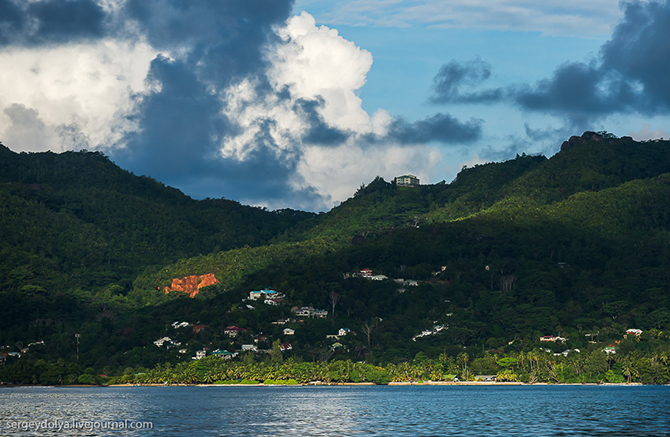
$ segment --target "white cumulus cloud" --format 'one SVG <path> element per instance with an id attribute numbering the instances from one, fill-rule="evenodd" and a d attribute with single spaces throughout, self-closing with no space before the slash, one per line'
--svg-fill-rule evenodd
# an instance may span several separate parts
<path id="1" fill-rule="evenodd" d="M 137 97 L 145 91 L 145 81 L 151 60 L 156 56 L 156 52 L 145 43 L 129 43 L 109 40 L 92 43 L 34 48 L 13 48 L 0 51 L 0 83 L 12 85 L 0 87 L 0 138 L 13 149 L 37 151 L 46 150 L 60 151 L 80 147 L 98 148 L 111 146 L 121 140 L 126 133 L 134 129 L 133 123 L 126 117 L 134 111 Z"/>
<path id="2" fill-rule="evenodd" d="M 276 91 L 288 86 L 292 97 L 313 99 L 318 96 L 324 99 L 324 106 L 320 111 L 330 124 L 341 129 L 348 129 L 358 132 L 370 130 L 370 121 L 368 115 L 361 107 L 361 100 L 355 92 L 365 84 L 366 76 L 373 62 L 372 55 L 367 51 L 359 48 L 352 42 L 340 37 L 337 30 L 322 26 L 317 28 L 314 18 L 305 11 L 299 16 L 292 17 L 284 28 L 279 29 L 278 33 L 284 42 L 276 46 L 274 52 L 269 54 L 269 59 L 273 63 L 267 75 Z"/>
<path id="3" fill-rule="evenodd" d="M 291 182 L 295 190 L 311 186 L 329 207 L 350 196 L 360 184 L 368 182 L 378 174 L 389 179 L 407 172 L 417 174 L 425 180 L 441 158 L 438 150 L 424 145 L 402 146 L 389 142 L 371 145 L 364 136 L 372 134 L 384 137 L 394 118 L 381 108 L 371 116 L 362 108 L 362 102 L 357 92 L 364 84 L 373 60 L 371 54 L 340 36 L 335 29 L 316 25 L 312 16 L 305 12 L 289 19 L 284 27 L 276 30 L 282 41 L 268 48 L 267 59 L 270 63 L 267 76 L 274 93 L 257 92 L 257 82 L 247 79 L 228 89 L 224 97 L 227 117 L 239 126 L 235 135 L 228 136 L 223 142 L 221 152 L 223 157 L 243 160 L 259 147 L 270 144 L 277 156 L 297 159 L 295 175 Z M 327 145 L 310 142 L 306 136 L 314 121 L 301 102 L 316 102 L 313 107 L 325 128 L 345 133 L 341 142 Z"/>

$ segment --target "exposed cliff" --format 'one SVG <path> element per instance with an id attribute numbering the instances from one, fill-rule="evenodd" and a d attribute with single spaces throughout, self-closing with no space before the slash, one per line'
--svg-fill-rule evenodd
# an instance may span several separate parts
<path id="1" fill-rule="evenodd" d="M 187 293 L 190 298 L 194 298 L 202 288 L 219 283 L 219 282 L 213 273 L 202 275 L 192 275 L 181 278 L 177 278 L 173 279 L 170 286 L 164 288 L 165 293 L 167 294 L 172 291 L 177 291 Z"/>
<path id="2" fill-rule="evenodd" d="M 600 134 L 595 132 L 589 131 L 585 131 L 582 136 L 573 136 L 569 138 L 569 140 L 563 142 L 560 150 L 563 151 L 567 150 L 579 144 L 589 141 L 604 142 L 604 137 Z"/>

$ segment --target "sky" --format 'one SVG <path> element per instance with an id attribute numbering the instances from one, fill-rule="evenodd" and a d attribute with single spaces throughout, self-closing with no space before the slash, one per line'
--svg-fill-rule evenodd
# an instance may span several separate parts
<path id="1" fill-rule="evenodd" d="M 244 0 L 0 0 L 0 142 L 16 152 L 100 150 L 123 168 L 177 188 L 193 198 L 225 198 L 273 209 L 328 210 L 351 196 L 359 186 L 381 176 L 388 181 L 411 172 L 424 183 L 451 182 L 462 167 L 514 158 L 518 153 L 554 155 L 564 140 L 590 129 L 643 140 L 670 137 L 670 1 L 569 0 Z"/>

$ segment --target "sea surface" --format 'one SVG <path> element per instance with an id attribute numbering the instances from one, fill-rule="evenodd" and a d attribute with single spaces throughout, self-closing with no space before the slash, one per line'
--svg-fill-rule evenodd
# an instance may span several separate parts
<path id="1" fill-rule="evenodd" d="M 118 387 L 76 388 L 42 387 L 0 388 L 0 435 L 155 436 L 487 436 L 670 436 L 670 386 L 357 386 L 195 387 Z"/>

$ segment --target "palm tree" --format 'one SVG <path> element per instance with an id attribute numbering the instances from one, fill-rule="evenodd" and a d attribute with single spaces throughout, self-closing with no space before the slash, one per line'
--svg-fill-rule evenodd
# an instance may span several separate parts
<path id="1" fill-rule="evenodd" d="M 465 380 L 468 380 L 469 378 L 467 367 L 467 363 L 469 358 L 468 354 L 464 352 L 461 352 L 457 357 L 458 362 L 463 364 L 463 375 L 465 376 Z"/>
<path id="2" fill-rule="evenodd" d="M 218 380 L 217 378 L 217 374 L 210 370 L 208 370 L 205 374 L 203 378 L 203 382 L 211 384 L 212 383 Z"/>

